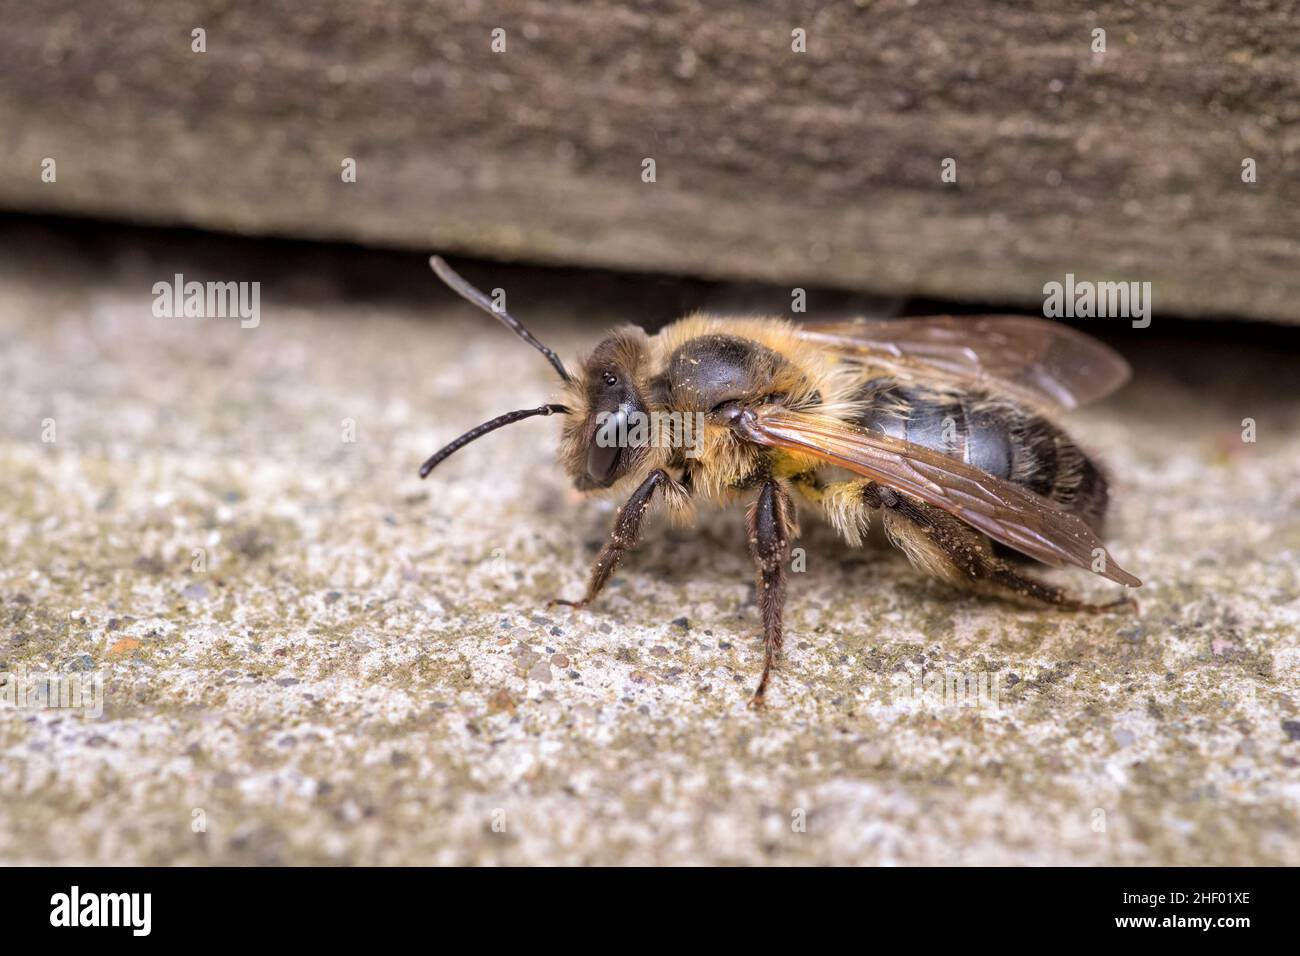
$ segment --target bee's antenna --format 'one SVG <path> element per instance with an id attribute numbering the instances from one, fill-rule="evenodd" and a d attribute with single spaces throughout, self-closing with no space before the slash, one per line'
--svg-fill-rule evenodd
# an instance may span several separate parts
<path id="1" fill-rule="evenodd" d="M 434 255 L 429 260 L 431 268 L 442 281 L 463 298 L 492 315 L 526 342 L 542 353 L 550 362 L 565 383 L 572 382 L 571 376 L 556 353 L 539 342 L 522 324 L 503 309 L 498 309 L 489 297 L 469 283 L 452 269 L 440 256 Z"/>
<path id="2" fill-rule="evenodd" d="M 560 404 L 547 404 L 536 408 L 513 411 L 494 418 L 476 427 L 453 441 L 432 455 L 420 468 L 420 476 L 422 480 L 440 463 L 461 448 L 484 435 L 504 426 L 533 416 L 548 416 L 555 413 L 567 414 L 570 410 L 567 406 Z"/>

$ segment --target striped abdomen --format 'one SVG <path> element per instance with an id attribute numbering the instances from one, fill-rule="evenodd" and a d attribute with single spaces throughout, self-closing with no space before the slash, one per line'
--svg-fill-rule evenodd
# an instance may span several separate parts
<path id="1" fill-rule="evenodd" d="M 901 383 L 893 379 L 879 379 L 866 384 L 858 397 L 867 404 L 858 423 L 875 430 L 947 454 L 1001 479 L 1009 480 L 1051 499 L 1083 518 L 1094 528 L 1099 528 L 1108 504 L 1107 482 L 1103 473 L 1062 430 L 1043 417 L 1012 402 L 977 391 L 954 392 Z"/>

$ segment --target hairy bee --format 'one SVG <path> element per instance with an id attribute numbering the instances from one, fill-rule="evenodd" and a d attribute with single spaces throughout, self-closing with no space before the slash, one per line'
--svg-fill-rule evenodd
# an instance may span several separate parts
<path id="1" fill-rule="evenodd" d="M 999 597 L 1079 611 L 1100 611 L 1132 605 L 1127 597 L 1107 604 L 1089 604 L 1023 572 L 1011 559 L 1021 554 L 1050 565 L 1082 567 L 1131 588 L 1142 583 L 1115 563 L 1097 537 L 1109 502 L 1105 474 L 1044 411 L 1073 408 L 1111 393 L 1129 378 L 1128 365 L 1108 347 L 1066 326 L 1026 317 L 933 318 L 798 325 L 776 318 L 722 318 L 698 314 L 676 321 L 652 337 L 637 327 L 618 328 L 597 345 L 574 375 L 519 323 L 435 256 L 431 267 L 454 291 L 490 313 L 548 358 L 563 382 L 564 402 L 509 413 L 478 426 L 434 454 L 421 466 L 421 478 L 462 446 L 504 425 L 534 416 L 565 414 L 559 458 L 578 489 L 626 497 L 579 601 L 553 601 L 581 608 L 593 602 L 642 533 L 648 512 L 661 501 L 676 519 L 689 522 L 696 501 L 720 505 L 747 503 L 748 546 L 755 566 L 765 661 L 751 704 L 761 706 L 782 647 L 786 568 L 797 529 L 796 501 L 818 510 L 850 545 L 860 545 L 873 515 L 880 514 L 889 539 L 921 570 L 952 584 Z"/>

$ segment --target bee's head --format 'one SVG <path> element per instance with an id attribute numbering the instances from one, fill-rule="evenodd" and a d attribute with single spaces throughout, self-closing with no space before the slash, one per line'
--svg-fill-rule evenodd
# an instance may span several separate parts
<path id="1" fill-rule="evenodd" d="M 578 490 L 608 489 L 622 478 L 637 471 L 646 454 L 649 434 L 646 381 L 648 349 L 646 334 L 640 329 L 630 327 L 613 333 L 599 344 L 583 364 L 581 372 L 568 386 L 571 415 L 564 428 L 560 458 Z"/>

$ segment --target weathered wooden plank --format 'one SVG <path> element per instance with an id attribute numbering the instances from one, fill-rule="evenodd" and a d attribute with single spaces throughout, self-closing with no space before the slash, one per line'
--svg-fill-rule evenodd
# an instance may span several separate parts
<path id="1" fill-rule="evenodd" d="M 1031 304 L 1041 302 L 1043 284 L 1065 276 L 1152 282 L 1156 312 L 1296 320 L 1300 288 L 1300 36 L 1290 2 L 1215 0 L 1138 7 L 1100 0 L 1087 12 L 1048 0 L 791 4 L 768 0 L 644 3 L 333 0 L 244 4 L 0 0 L 0 205 L 246 232 L 332 238 L 514 258 Z M 943 159 L 956 159 L 957 182 L 940 181 Z M 41 182 L 41 162 L 56 160 L 57 182 Z M 357 182 L 341 181 L 345 158 L 357 160 Z M 206 30 L 206 53 L 191 50 L 194 28 Z M 791 50 L 795 28 L 806 30 L 807 52 Z M 1242 162 L 1257 163 L 1257 182 L 1242 182 Z M 1105 53 L 1093 53 L 1094 29 L 1105 29 Z M 491 50 L 496 28 L 505 30 L 506 52 Z M 641 178 L 646 158 L 655 159 L 655 182 Z"/>

